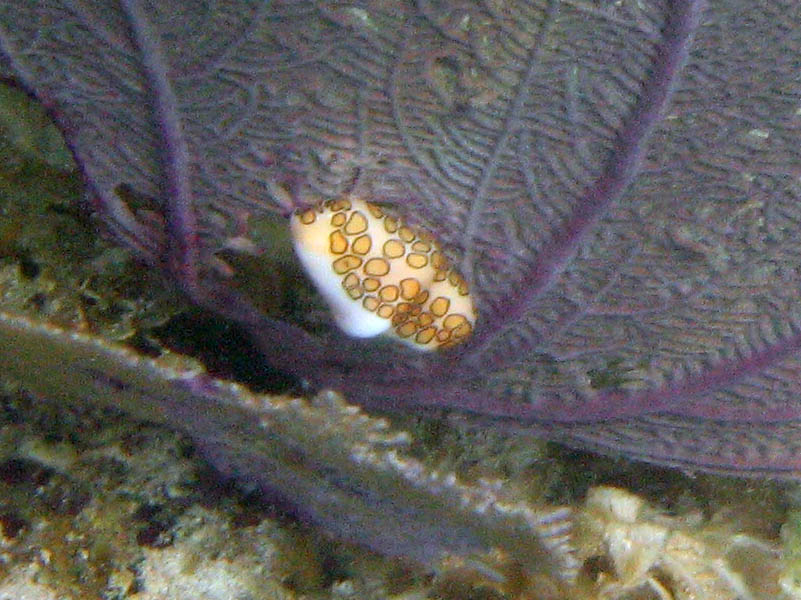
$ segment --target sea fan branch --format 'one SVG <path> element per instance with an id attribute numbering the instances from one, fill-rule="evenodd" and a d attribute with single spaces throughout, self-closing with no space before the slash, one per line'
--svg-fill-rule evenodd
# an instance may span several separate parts
<path id="1" fill-rule="evenodd" d="M 193 195 L 190 180 L 190 161 L 188 147 L 182 127 L 182 122 L 178 107 L 178 102 L 168 76 L 169 68 L 159 40 L 139 0 L 122 0 L 122 4 L 128 15 L 134 38 L 141 51 L 142 62 L 148 82 L 151 87 L 156 121 L 160 128 L 162 146 L 166 199 L 165 209 L 166 215 L 165 225 L 168 239 L 167 256 L 167 268 L 190 296 L 197 298 L 200 294 L 197 269 L 199 264 L 198 224 L 193 203 Z"/>
<path id="2" fill-rule="evenodd" d="M 515 287 L 521 291 L 509 295 L 506 302 L 493 307 L 492 315 L 486 316 L 472 343 L 470 351 L 474 356 L 498 334 L 498 330 L 513 326 L 556 281 L 567 264 L 575 254 L 581 242 L 622 194 L 638 173 L 651 134 L 661 119 L 686 60 L 705 2 L 701 0 L 674 0 L 669 7 L 670 16 L 665 28 L 663 45 L 657 51 L 649 80 L 644 84 L 642 95 L 629 116 L 602 174 L 586 191 L 567 222 L 550 240 L 523 278 Z"/>

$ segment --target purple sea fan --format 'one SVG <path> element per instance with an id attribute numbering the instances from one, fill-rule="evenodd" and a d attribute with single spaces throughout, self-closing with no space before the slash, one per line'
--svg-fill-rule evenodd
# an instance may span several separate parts
<path id="1" fill-rule="evenodd" d="M 80 163 L 100 215 L 121 241 L 172 275 L 193 299 L 247 325 L 270 363 L 320 386 L 332 386 L 363 405 L 402 411 L 441 407 L 475 413 L 507 428 L 533 428 L 572 445 L 618 452 L 658 463 L 795 476 L 799 457 L 801 316 L 799 312 L 799 141 L 801 95 L 794 58 L 801 47 L 801 8 L 795 1 L 703 3 L 699 0 L 446 2 L 233 1 L 217 4 L 131 0 L 108 2 L 11 0 L 0 6 L 0 74 L 19 81 L 52 111 Z M 253 215 L 285 214 L 346 192 L 385 204 L 432 230 L 470 283 L 480 317 L 470 341 L 441 353 L 421 354 L 336 334 L 321 339 L 292 324 L 264 317 L 214 273 L 215 256 Z"/>

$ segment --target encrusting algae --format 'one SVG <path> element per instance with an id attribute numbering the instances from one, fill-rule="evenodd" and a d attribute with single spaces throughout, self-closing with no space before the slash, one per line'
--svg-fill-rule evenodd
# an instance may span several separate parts
<path id="1" fill-rule="evenodd" d="M 210 378 L 196 362 L 175 355 L 152 359 L 84 334 L 78 334 L 0 312 L 0 347 L 16 349 L 14 353 L 0 352 L 0 367 L 6 379 L 17 382 L 26 393 L 67 406 L 110 406 L 181 429 L 190 436 L 199 452 L 234 478 L 292 500 L 309 519 L 333 535 L 434 569 L 436 596 L 450 600 L 483 588 L 485 598 L 526 598 L 541 600 L 798 600 L 791 585 L 779 584 L 783 566 L 777 540 L 755 532 L 741 511 L 733 509 L 716 521 L 692 512 L 672 517 L 650 506 L 643 498 L 617 487 L 590 487 L 583 505 L 571 508 L 529 500 L 514 481 L 481 476 L 472 481 L 414 458 L 409 451 L 411 436 L 327 393 L 311 399 L 256 395 L 239 385 Z M 53 458 L 36 443 L 17 444 L 16 460 L 36 461 L 67 472 L 82 459 L 72 449 Z M 154 559 L 181 549 L 160 550 L 161 541 L 177 535 L 168 524 L 158 524 L 159 532 L 144 531 Z M 25 524 L 13 534 L 13 543 L 25 545 L 32 528 Z M 98 506 L 84 503 L 79 509 L 86 519 Z M 14 508 L 26 524 L 33 518 Z M 207 530 L 204 535 L 225 536 L 225 526 L 216 534 Z M 117 598 L 150 598 L 132 593 Z"/>
<path id="2" fill-rule="evenodd" d="M 291 225 L 296 253 L 307 273 L 330 306 L 337 324 L 347 334 L 357 337 L 371 337 L 385 332 L 420 350 L 431 350 L 453 346 L 467 339 L 475 326 L 476 315 L 468 284 L 446 257 L 431 233 L 419 228 L 412 228 L 379 206 L 355 197 L 335 199 L 292 216 Z"/>
<path id="3" fill-rule="evenodd" d="M 404 452 L 411 439 L 405 432 L 392 430 L 386 421 L 370 417 L 330 392 L 313 399 L 255 395 L 239 385 L 210 378 L 196 362 L 175 355 L 152 359 L 84 334 L 74 333 L 0 312 L 0 347 L 16 349 L 14 353 L 0 352 L 0 364 L 4 377 L 39 397 L 117 408 L 141 418 L 180 428 L 190 436 L 201 453 L 231 477 L 285 498 L 301 509 L 306 518 L 337 537 L 432 568 L 446 569 L 449 560 L 462 559 L 490 579 L 501 579 L 505 562 L 521 565 L 524 571 L 550 578 L 555 586 L 565 585 L 577 572 L 568 537 L 571 512 L 568 508 L 531 504 L 497 481 L 463 482 L 451 472 L 430 468 Z"/>

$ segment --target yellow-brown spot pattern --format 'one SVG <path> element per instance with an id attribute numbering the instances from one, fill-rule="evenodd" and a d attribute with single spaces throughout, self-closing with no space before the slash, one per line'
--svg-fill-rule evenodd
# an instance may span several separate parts
<path id="1" fill-rule="evenodd" d="M 434 349 L 453 345 L 466 339 L 472 331 L 476 318 L 467 282 L 450 263 L 430 232 L 409 226 L 383 208 L 353 197 L 343 197 L 313 209 L 304 211 L 293 217 L 301 227 L 292 226 L 297 243 L 314 248 L 330 265 L 332 277 L 338 277 L 347 301 L 359 301 L 365 311 L 389 321 L 393 334 L 407 343 L 422 349 Z M 323 232 L 327 240 L 325 246 L 311 239 Z M 309 241 L 304 238 L 304 230 L 308 230 Z"/>
<path id="2" fill-rule="evenodd" d="M 340 230 L 336 230 L 330 234 L 330 249 L 333 254 L 343 254 L 347 251 L 348 247 L 348 242 L 346 237 L 342 234 Z"/>

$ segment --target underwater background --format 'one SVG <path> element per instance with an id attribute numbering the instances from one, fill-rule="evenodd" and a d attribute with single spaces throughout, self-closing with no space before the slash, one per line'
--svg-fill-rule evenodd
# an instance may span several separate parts
<path id="1" fill-rule="evenodd" d="M 13 86 L 0 87 L 0 314 L 20 332 L 18 343 L 7 328 L 0 338 L 0 361 L 4 366 L 0 399 L 0 599 L 311 598 L 468 598 L 595 599 L 801 598 L 801 487 L 796 483 L 690 473 L 569 450 L 527 435 L 470 427 L 449 415 L 372 418 L 333 395 L 298 400 L 291 410 L 312 410 L 315 428 L 332 430 L 332 439 L 356 437 L 343 415 L 358 415 L 362 428 L 379 432 L 384 445 L 399 444 L 394 460 L 428 474 L 393 492 L 393 502 L 374 507 L 388 525 L 441 493 L 437 482 L 458 480 L 465 494 L 494 489 L 515 499 L 517 510 L 524 506 L 541 554 L 531 561 L 529 541 L 504 535 L 502 519 L 476 504 L 474 528 L 496 543 L 486 551 L 446 552 L 428 566 L 402 556 L 388 557 L 322 532 L 304 520 L 303 498 L 267 497 L 245 481 L 217 472 L 198 454 L 194 437 L 90 399 L 97 394 L 77 382 L 68 399 L 40 393 L 38 381 L 70 379 L 59 367 L 80 344 L 97 343 L 97 369 L 115 366 L 105 347 L 126 346 L 126 364 L 152 358 L 178 369 L 204 369 L 216 377 L 237 381 L 272 398 L 304 397 L 303 386 L 266 369 L 236 327 L 192 307 L 155 273 L 99 234 L 92 217 L 81 210 L 82 181 L 59 135 L 43 111 Z M 264 235 L 275 243 L 270 278 L 278 293 L 265 300 L 266 310 L 283 311 L 308 305 L 311 292 L 298 274 L 282 224 L 266 224 Z M 368 490 L 384 481 L 366 476 L 360 483 Z"/>

